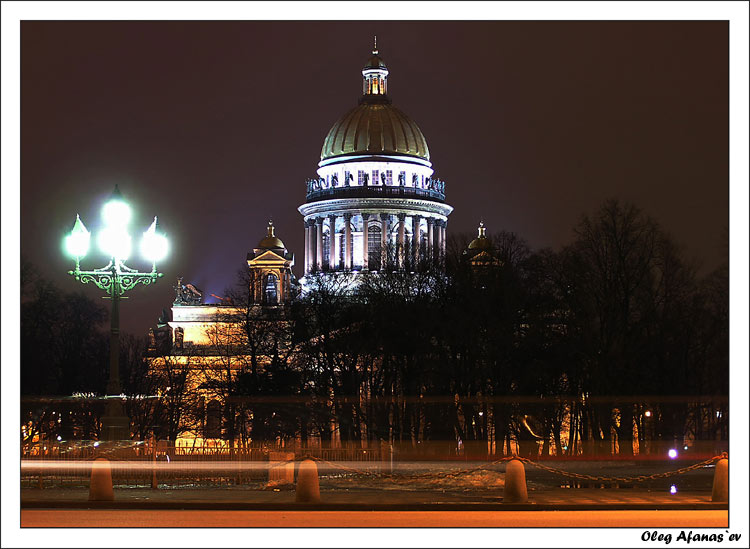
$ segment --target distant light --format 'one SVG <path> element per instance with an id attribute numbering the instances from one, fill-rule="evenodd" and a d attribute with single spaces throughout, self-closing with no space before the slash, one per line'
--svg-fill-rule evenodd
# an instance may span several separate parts
<path id="1" fill-rule="evenodd" d="M 676 494 L 677 493 L 677 489 L 676 485 L 671 485 L 670 489 L 670 493 L 672 494 Z"/>
<path id="2" fill-rule="evenodd" d="M 73 230 L 65 239 L 65 247 L 67 252 L 71 257 L 80 259 L 84 257 L 88 252 L 90 240 L 90 234 L 80 219 L 81 218 L 77 215 Z"/>
<path id="3" fill-rule="evenodd" d="M 100 446 L 99 445 L 99 442 L 97 441 L 95 442 L 94 442 L 93 446 L 96 447 Z"/>
<path id="4" fill-rule="evenodd" d="M 644 415 L 646 416 L 644 417 L 651 417 L 651 415 L 652 415 L 650 410 L 646 410 L 648 411 L 645 411 Z"/>
<path id="5" fill-rule="evenodd" d="M 167 462 L 169 463 L 171 461 L 169 457 L 169 455 L 166 455 Z"/>
<path id="6" fill-rule="evenodd" d="M 57 437 L 58 442 L 59 441 L 63 440 L 62 439 L 62 438 L 59 434 Z"/>
<path id="7" fill-rule="evenodd" d="M 566 446 L 565 444 L 563 447 L 563 450 L 567 450 L 568 448 L 567 444 Z"/>
<path id="8" fill-rule="evenodd" d="M 480 417 L 483 416 L 483 412 L 481 410 L 478 414 Z"/>
<path id="9" fill-rule="evenodd" d="M 688 450 L 688 446 L 686 445 L 682 448 L 687 451 Z"/>
<path id="10" fill-rule="evenodd" d="M 668 455 L 670 459 L 674 459 L 677 458 L 678 454 L 677 450 L 675 449 L 671 449 L 668 451 Z"/>
<path id="11" fill-rule="evenodd" d="M 716 413 L 716 417 L 719 418 L 721 418 L 721 414 L 722 415 L 721 411 L 717 411 Z"/>

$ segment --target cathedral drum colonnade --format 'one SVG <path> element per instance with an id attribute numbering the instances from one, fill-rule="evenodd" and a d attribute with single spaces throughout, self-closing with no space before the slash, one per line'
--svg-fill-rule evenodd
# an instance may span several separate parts
<path id="1" fill-rule="evenodd" d="M 428 147 L 424 136 L 414 121 L 393 106 L 387 94 L 388 71 L 376 48 L 363 70 L 363 94 L 358 104 L 334 124 L 324 141 L 316 179 L 307 180 L 306 202 L 297 209 L 304 216 L 305 236 L 304 275 L 317 271 L 334 272 L 379 271 L 386 268 L 415 270 L 417 265 L 425 261 L 441 264 L 445 251 L 447 219 L 453 208 L 445 203 L 445 184 L 434 177 Z"/>

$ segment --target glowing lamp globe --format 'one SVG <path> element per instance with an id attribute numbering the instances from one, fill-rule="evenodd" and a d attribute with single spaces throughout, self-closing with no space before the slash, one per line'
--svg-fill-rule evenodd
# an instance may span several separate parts
<path id="1" fill-rule="evenodd" d="M 106 227 L 100 231 L 97 238 L 97 242 L 100 249 L 105 255 L 124 261 L 130 256 L 131 250 L 131 237 L 124 228 L 110 227 Z"/>
<path id="2" fill-rule="evenodd" d="M 104 205 L 102 211 L 102 216 L 105 224 L 109 227 L 113 227 L 122 228 L 126 227 L 130 220 L 131 216 L 131 210 L 128 204 L 122 200 L 117 198 L 113 198 Z"/>
<path id="3" fill-rule="evenodd" d="M 153 222 L 149 228 L 144 234 L 141 243 L 141 254 L 148 260 L 154 262 L 162 260 L 168 254 L 168 242 L 165 236 L 156 232 L 157 224 L 157 218 L 155 217 Z"/>
<path id="4" fill-rule="evenodd" d="M 668 451 L 668 455 L 670 459 L 675 459 L 678 457 L 678 453 L 676 449 L 671 449 Z"/>
<path id="5" fill-rule="evenodd" d="M 80 219 L 81 218 L 77 215 L 75 224 L 72 231 L 65 239 L 65 247 L 67 252 L 71 257 L 80 259 L 84 257 L 88 252 L 90 240 L 90 234 Z"/>

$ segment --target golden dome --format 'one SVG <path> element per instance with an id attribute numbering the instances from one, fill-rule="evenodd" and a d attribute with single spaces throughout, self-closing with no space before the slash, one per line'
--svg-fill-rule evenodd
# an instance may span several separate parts
<path id="1" fill-rule="evenodd" d="M 285 245 L 279 238 L 274 236 L 274 227 L 271 221 L 269 221 L 267 232 L 267 236 L 262 239 L 259 243 L 257 247 L 259 249 L 285 249 Z"/>
<path id="2" fill-rule="evenodd" d="M 321 154 L 321 160 L 347 155 L 404 155 L 417 157 L 429 161 L 430 156 L 426 140 L 416 123 L 401 111 L 391 105 L 389 101 L 374 97 L 365 96 L 366 100 L 343 116 L 330 130 L 324 142 Z"/>

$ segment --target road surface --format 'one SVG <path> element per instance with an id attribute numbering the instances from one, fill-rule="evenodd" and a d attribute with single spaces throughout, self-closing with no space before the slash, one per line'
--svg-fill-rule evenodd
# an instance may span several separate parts
<path id="1" fill-rule="evenodd" d="M 373 511 L 366 512 L 346 511 L 268 511 L 142 510 L 21 509 L 21 527 L 261 527 L 268 528 L 291 527 L 548 527 L 597 527 L 618 528 L 631 527 L 666 528 L 728 527 L 728 510 L 656 510 L 568 511 Z"/>

